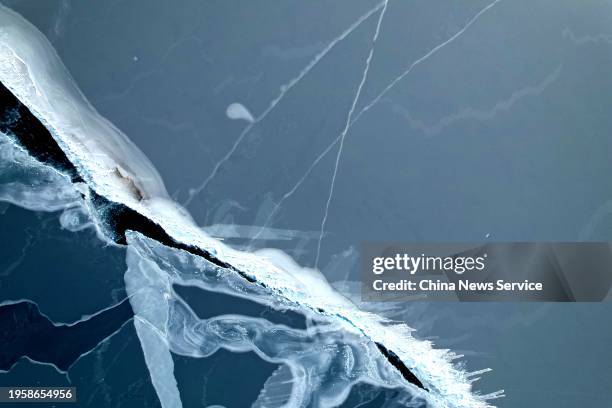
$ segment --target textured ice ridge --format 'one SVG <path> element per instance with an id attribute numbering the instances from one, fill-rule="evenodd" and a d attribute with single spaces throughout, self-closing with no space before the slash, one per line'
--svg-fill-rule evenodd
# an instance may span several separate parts
<path id="1" fill-rule="evenodd" d="M 287 365 L 292 373 L 292 391 L 284 403 L 288 406 L 335 406 L 343 400 L 353 384 L 359 381 L 390 387 L 401 387 L 435 407 L 490 407 L 488 400 L 501 396 L 501 392 L 482 396 L 473 392 L 471 376 L 452 363 L 459 357 L 449 350 L 435 349 L 430 342 L 415 339 L 406 325 L 389 323 L 379 316 L 361 310 L 333 289 L 318 271 L 301 267 L 281 251 L 269 249 L 252 253 L 237 251 L 208 236 L 194 223 L 189 214 L 169 197 L 159 174 L 142 152 L 120 131 L 95 111 L 76 86 L 49 43 L 34 27 L 10 10 L 0 6 L 0 81 L 43 123 L 91 191 L 109 201 L 131 209 L 162 228 L 174 241 L 209 254 L 219 262 L 212 262 L 185 250 L 167 247 L 136 232 L 127 232 L 128 268 L 125 280 L 136 316 L 135 323 L 155 389 L 164 407 L 181 406 L 170 352 L 200 357 L 209 355 L 220 347 L 237 351 L 252 350 L 265 359 Z M 221 316 L 201 321 L 172 289 L 174 283 L 197 286 L 251 299 L 278 309 L 293 309 L 325 323 L 317 328 L 300 331 L 278 326 L 264 320 L 237 316 Z M 56 210 L 65 203 L 65 208 L 73 208 L 76 200 L 82 200 L 82 214 L 89 214 L 96 226 L 100 221 L 82 187 L 66 188 L 67 180 L 54 181 L 55 173 L 49 171 L 43 194 L 25 196 L 5 183 L 2 199 L 30 208 Z M 339 363 L 344 367 L 327 387 L 321 378 Z M 3 140 L 3 149 L 18 149 Z M 57 196 L 53 193 L 56 184 L 62 187 Z"/>

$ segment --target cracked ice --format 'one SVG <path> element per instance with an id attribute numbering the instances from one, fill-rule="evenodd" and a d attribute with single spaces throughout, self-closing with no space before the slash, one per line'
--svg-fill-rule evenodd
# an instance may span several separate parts
<path id="1" fill-rule="evenodd" d="M 344 400 L 355 383 L 364 382 L 387 388 L 400 388 L 407 406 L 424 403 L 437 407 L 488 407 L 491 399 L 503 396 L 502 391 L 480 396 L 472 389 L 472 374 L 463 371 L 456 363 L 458 356 L 451 351 L 433 348 L 432 342 L 416 339 L 407 325 L 390 323 L 378 315 L 363 310 L 333 289 L 319 271 L 301 267 L 285 254 L 275 249 L 246 252 L 236 250 L 205 234 L 193 221 L 187 211 L 170 198 L 156 169 L 140 150 L 120 131 L 96 112 L 73 82 L 54 50 L 41 33 L 15 13 L 1 6 L 0 11 L 0 81 L 41 122 L 78 173 L 78 179 L 72 179 L 52 162 L 44 163 L 30 156 L 11 135 L 1 134 L 2 172 L 1 199 L 31 209 L 51 211 L 63 210 L 63 224 L 73 231 L 93 224 L 102 240 L 113 242 L 105 217 L 96 206 L 96 196 L 149 222 L 175 247 L 165 245 L 142 232 L 126 230 L 127 259 L 126 286 L 135 315 L 134 321 L 155 390 L 163 407 L 182 407 L 178 385 L 174 376 L 171 352 L 201 359 L 222 348 L 232 351 L 253 351 L 261 358 L 287 367 L 271 376 L 261 397 L 287 407 L 336 406 Z M 295 329 L 272 323 L 264 319 L 229 315 L 200 320 L 184 300 L 172 290 L 174 284 L 192 286 L 250 299 L 275 309 L 297 311 L 317 323 L 305 329 Z M 333 42 L 295 79 L 288 84 L 265 112 L 254 119 L 239 107 L 236 117 L 251 122 L 240 137 L 265 116 L 300 79 L 338 42 L 364 20 L 388 3 L 384 2 L 373 9 Z M 359 94 L 358 89 L 347 122 L 347 131 Z M 292 387 L 279 387 L 278 377 L 289 383 Z M 406 370 L 418 379 L 418 383 L 407 378 Z M 383 17 L 384 8 L 380 14 L 377 34 Z M 366 67 L 359 90 L 367 77 Z"/>

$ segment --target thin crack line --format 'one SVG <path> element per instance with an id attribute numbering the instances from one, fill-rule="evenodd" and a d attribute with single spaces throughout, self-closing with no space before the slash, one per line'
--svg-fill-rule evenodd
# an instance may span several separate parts
<path id="1" fill-rule="evenodd" d="M 214 178 L 221 167 L 230 159 L 246 136 L 252 128 L 267 117 L 267 116 L 293 87 L 297 85 L 319 62 L 323 58 L 334 48 L 336 44 L 343 40 L 357 28 L 385 5 L 387 1 L 382 1 L 373 8 L 367 12 L 358 19 L 348 28 L 335 38 L 321 51 L 302 69 L 298 75 L 285 84 L 281 86 L 280 91 L 276 98 L 272 100 L 267 108 L 247 126 L 243 130 L 230 149 L 215 165 L 210 175 L 198 186 L 189 190 L 187 200 L 182 204 L 187 207 L 197 195 L 201 193 Z"/>
<path id="2" fill-rule="evenodd" d="M 447 40 L 433 48 L 423 56 L 415 61 L 401 74 L 397 77 L 379 94 L 367 105 L 359 112 L 351 124 L 352 125 L 367 111 L 380 101 L 381 98 L 417 66 L 439 51 L 459 37 L 473 25 L 479 18 L 482 15 L 497 4 L 500 0 L 495 0 L 480 11 L 461 29 Z"/>
<path id="3" fill-rule="evenodd" d="M 415 61 L 406 71 L 393 81 L 391 85 L 386 87 L 384 91 L 374 100 L 364 107 L 350 124 L 349 128 L 353 126 L 366 110 L 371 108 L 374 104 L 378 102 L 386 92 L 409 73 L 415 66 L 423 62 L 434 54 L 439 50 L 453 41 L 466 31 L 481 15 L 501 0 L 495 0 L 478 13 L 460 30 L 446 41 L 435 47 L 422 57 Z M 283 196 L 274 207 L 260 231 L 254 236 L 253 240 L 256 240 L 261 234 L 270 224 L 272 220 L 284 202 L 294 194 L 308 177 L 317 165 L 333 148 L 336 144 L 340 142 L 342 135 L 340 135 L 320 153 L 293 188 L 283 195 Z"/>
<path id="4" fill-rule="evenodd" d="M 562 36 L 569 39 L 576 45 L 580 46 L 589 43 L 597 43 L 604 42 L 612 45 L 612 34 L 603 34 L 605 33 L 593 35 L 576 36 L 569 28 L 565 28 L 562 32 Z"/>
<path id="5" fill-rule="evenodd" d="M 393 104 L 391 109 L 395 113 L 404 118 L 412 128 L 418 130 L 428 136 L 433 136 L 439 134 L 446 128 L 459 121 L 476 120 L 482 122 L 493 119 L 499 114 L 509 110 L 516 104 L 525 98 L 538 96 L 543 92 L 559 78 L 564 64 L 561 64 L 536 85 L 527 85 L 511 93 L 508 98 L 497 101 L 493 106 L 487 109 L 478 109 L 471 107 L 465 108 L 457 112 L 448 115 L 431 124 L 426 123 L 422 120 L 412 117 L 409 110 L 398 104 Z"/>
<path id="6" fill-rule="evenodd" d="M 346 124 L 340 136 L 340 144 L 336 158 L 334 169 L 330 185 L 330 189 L 323 218 L 321 223 L 320 234 L 318 242 L 315 263 L 315 268 L 318 267 L 320 252 L 324 231 L 328 216 L 330 204 L 332 200 L 339 164 L 343 149 L 345 139 L 351 124 L 351 120 L 362 90 L 367 78 L 369 70 L 374 53 L 375 46 L 380 33 L 380 29 L 388 4 L 388 0 L 385 0 L 383 9 L 380 13 L 375 32 L 372 40 L 372 44 L 365 65 L 361 80 L 356 92 L 346 119 Z"/>

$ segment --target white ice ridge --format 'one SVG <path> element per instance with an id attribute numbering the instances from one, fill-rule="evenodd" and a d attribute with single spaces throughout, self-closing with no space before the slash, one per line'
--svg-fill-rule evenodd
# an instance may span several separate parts
<path id="1" fill-rule="evenodd" d="M 457 356 L 448 350 L 433 349 L 431 342 L 414 339 L 408 326 L 389 323 L 376 315 L 361 310 L 333 289 L 318 271 L 299 267 L 291 258 L 279 251 L 269 249 L 253 253 L 237 251 L 206 235 L 193 221 L 187 212 L 169 198 L 160 176 L 148 160 L 125 135 L 95 111 L 75 85 L 53 49 L 41 33 L 12 11 L 0 6 L 0 81 L 19 98 L 47 128 L 88 185 L 100 195 L 131 208 L 159 225 L 177 242 L 202 249 L 233 268 L 213 268 L 212 272 L 217 279 L 216 289 L 239 295 L 249 288 L 251 299 L 280 308 L 294 309 L 329 323 L 335 328 L 326 341 L 333 344 L 364 343 L 358 354 L 344 360 L 349 365 L 358 364 L 353 360 L 372 359 L 380 371 L 363 377 L 376 382 L 383 378 L 391 384 L 400 385 L 410 393 L 421 397 L 432 406 L 454 408 L 489 407 L 488 400 L 501 394 L 480 396 L 473 392 L 469 374 L 452 364 Z M 163 299 L 175 299 L 168 284 L 180 282 L 198 286 L 208 284 L 206 275 L 212 267 L 202 259 L 180 250 L 171 250 L 134 233 L 127 236 L 130 269 L 126 275 L 126 283 L 133 294 L 133 307 L 136 313 L 136 325 L 154 385 L 164 407 L 181 406 L 167 349 L 177 350 L 182 344 L 186 353 L 196 353 L 196 347 L 206 347 L 211 335 L 220 336 L 219 346 L 234 350 L 257 347 L 256 340 L 271 330 L 278 334 L 273 340 L 283 358 L 262 351 L 264 358 L 278 358 L 287 364 L 298 356 L 290 356 L 292 347 L 304 338 L 283 335 L 282 328 L 270 326 L 269 322 L 244 318 L 219 317 L 207 322 L 197 322 L 180 301 L 171 307 L 163 304 Z M 378 352 L 370 354 L 376 342 L 395 354 L 427 388 L 427 392 L 402 379 L 393 365 Z M 322 393 L 320 407 L 342 396 Z M 152 287 L 152 293 L 132 287 L 134 280 L 142 279 L 142 288 Z M 190 344 L 180 343 L 183 333 Z M 236 270 L 256 284 L 239 277 Z M 293 376 L 296 382 L 308 380 Z M 187 265 L 180 273 L 175 271 Z M 160 319 L 166 315 L 173 318 Z"/>

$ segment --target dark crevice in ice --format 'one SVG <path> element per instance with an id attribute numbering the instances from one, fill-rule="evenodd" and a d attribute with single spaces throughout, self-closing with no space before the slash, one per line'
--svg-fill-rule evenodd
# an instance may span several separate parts
<path id="1" fill-rule="evenodd" d="M 73 182 L 81 182 L 82 180 L 75 167 L 66 156 L 64 152 L 57 144 L 45 126 L 32 114 L 28 108 L 24 105 L 0 82 L 0 131 L 13 139 L 16 143 L 29 152 L 29 154 L 41 162 L 48 164 L 60 171 L 69 176 Z"/>
<path id="2" fill-rule="evenodd" d="M 377 342 L 375 344 L 379 350 L 386 358 L 402 375 L 407 381 L 424 390 L 429 391 L 423 384 L 414 374 L 401 360 L 395 353 L 389 350 L 384 346 Z"/>
<path id="3" fill-rule="evenodd" d="M 34 114 L 9 91 L 5 86 L 0 83 L 0 130 L 12 138 L 33 157 L 42 162 L 69 176 L 74 183 L 83 181 L 77 169 L 57 143 L 49 131 Z M 113 202 L 95 192 L 90 185 L 91 201 L 100 212 L 105 223 L 106 231 L 110 238 L 118 244 L 126 244 L 125 231 L 130 230 L 138 232 L 169 247 L 181 249 L 202 257 L 220 267 L 232 269 L 251 282 L 255 282 L 252 278 L 213 256 L 208 252 L 196 247 L 178 242 L 168 235 L 163 228 L 146 217 L 125 205 Z"/>
<path id="4" fill-rule="evenodd" d="M 71 324 L 55 324 L 46 316 L 41 313 L 37 305 L 29 300 L 0 306 L 0 342 L 2 349 L 0 356 L 0 370 L 8 371 L 22 356 L 38 362 L 52 364 L 60 370 L 65 371 L 82 355 L 92 350 L 100 343 L 117 331 L 134 316 L 129 302 L 127 298 L 120 303 L 85 319 Z"/>
<path id="5" fill-rule="evenodd" d="M 123 245 L 127 244 L 126 233 L 129 230 L 138 232 L 168 247 L 183 250 L 195 255 L 202 257 L 216 266 L 234 271 L 251 283 L 256 282 L 253 278 L 229 264 L 220 260 L 207 251 L 195 246 L 182 243 L 177 241 L 173 238 L 158 224 L 134 210 L 125 205 L 114 202 L 110 200 L 90 189 L 91 201 L 99 215 L 106 233 L 114 242 Z"/>
<path id="6" fill-rule="evenodd" d="M 48 130 L 32 112 L 11 93 L 5 86 L 0 83 L 0 130 L 12 138 L 31 155 L 38 160 L 69 176 L 73 182 L 82 182 L 83 180 L 76 167 L 68 158 Z M 115 242 L 122 245 L 126 244 L 126 232 L 130 230 L 138 232 L 168 247 L 180 249 L 201 257 L 219 267 L 231 270 L 249 282 L 265 287 L 265 285 L 244 272 L 221 260 L 209 252 L 198 247 L 179 242 L 173 238 L 158 224 L 124 204 L 114 202 L 99 194 L 90 186 L 90 199 L 97 211 L 106 235 Z M 39 326 L 34 326 L 42 330 L 46 319 L 45 340 L 48 340 L 46 347 L 38 350 L 41 358 L 61 358 L 61 350 L 65 350 L 72 357 L 78 357 L 76 348 L 70 347 L 71 340 L 57 342 L 63 329 L 51 330 L 52 323 L 39 314 Z M 405 366 L 397 355 L 380 344 L 376 343 L 379 350 L 394 367 L 399 370 L 406 380 L 422 389 L 426 389 L 418 378 Z M 3 355 L 0 368 L 9 367 L 20 357 L 18 351 Z M 60 369 L 75 360 L 68 359 L 59 359 L 56 364 Z M 15 331 L 16 335 L 31 332 L 27 324 Z M 0 326 L 5 327 L 8 322 L 0 318 Z M 318 309 L 320 313 L 325 314 L 326 310 Z M 3 330 L 0 334 L 4 337 L 7 333 Z M 79 342 L 78 336 L 71 341 Z M 35 325 L 36 320 L 29 324 Z M 24 355 L 29 350 L 23 350 Z M 30 315 L 35 317 L 36 313 Z M 38 357 L 29 356 L 34 359 Z"/>

